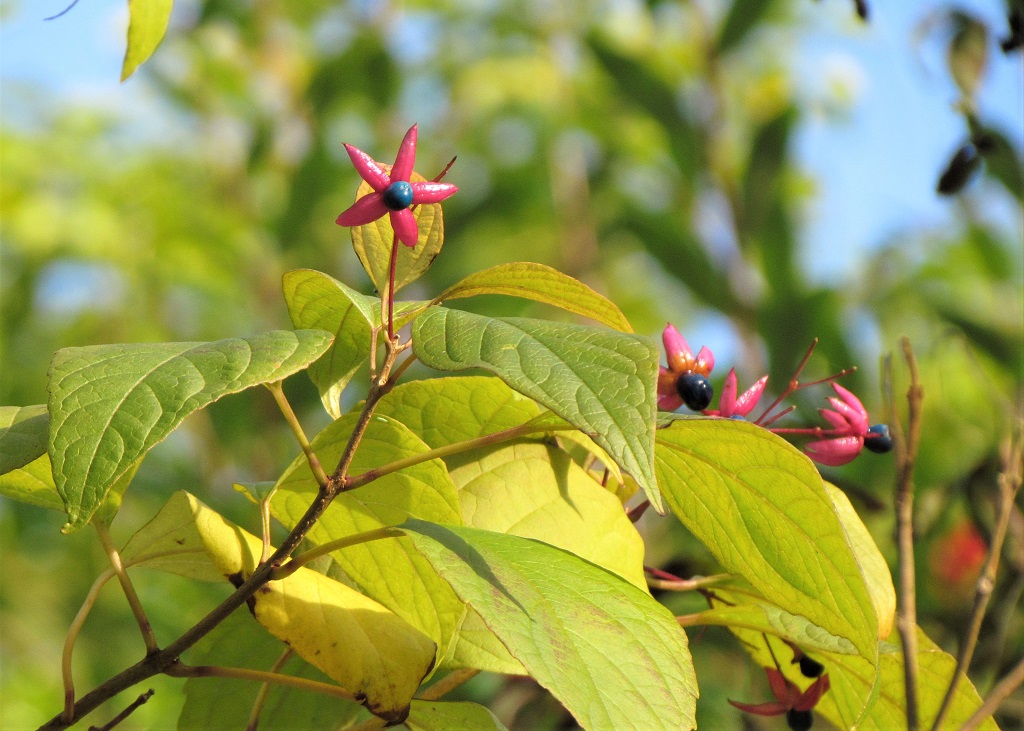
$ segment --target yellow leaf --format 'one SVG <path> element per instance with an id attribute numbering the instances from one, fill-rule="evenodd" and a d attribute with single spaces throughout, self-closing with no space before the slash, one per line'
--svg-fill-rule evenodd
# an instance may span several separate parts
<path id="1" fill-rule="evenodd" d="M 378 603 L 343 584 L 305 567 L 283 580 L 268 583 L 254 594 L 249 606 L 256 618 L 269 632 L 289 645 L 298 655 L 336 681 L 375 714 L 391 722 L 401 722 L 408 713 L 411 698 L 434 663 L 436 646 L 430 639 Z M 132 537 L 121 552 L 126 565 L 142 565 L 202 580 L 227 579 L 237 586 L 252 574 L 261 555 L 262 541 L 224 519 L 186 491 L 175 493 L 158 515 Z"/>

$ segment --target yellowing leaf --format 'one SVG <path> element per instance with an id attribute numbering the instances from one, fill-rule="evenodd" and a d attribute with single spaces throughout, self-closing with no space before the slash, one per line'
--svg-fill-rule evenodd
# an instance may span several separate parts
<path id="1" fill-rule="evenodd" d="M 48 440 L 49 418 L 47 407 L 43 404 L 25 407 L 0 406 L 0 475 L 28 464 L 45 454 Z"/>
<path id="2" fill-rule="evenodd" d="M 441 204 L 425 204 L 416 206 L 413 211 L 418 227 L 418 243 L 413 249 L 398 242 L 395 282 L 395 292 L 423 274 L 440 252 L 444 239 L 443 214 Z M 389 268 L 394 234 L 388 214 L 372 222 L 361 226 L 354 226 L 351 230 L 354 250 L 367 273 L 379 292 L 384 293 L 388 287 Z M 356 200 L 371 193 L 373 189 L 364 180 L 357 190 Z M 414 182 L 426 180 L 420 175 L 414 172 L 409 179 Z M 382 165 L 386 171 L 390 171 L 390 166 Z"/>
<path id="3" fill-rule="evenodd" d="M 22 467 L 0 474 L 0 495 L 25 503 L 62 512 L 64 511 L 64 504 L 53 481 L 49 456 L 44 455 Z"/>
<path id="4" fill-rule="evenodd" d="M 405 537 L 359 544 L 331 554 L 333 558 L 355 585 L 436 642 L 443 657 L 464 611 L 463 604 Z M 455 488 L 442 461 L 436 458 L 385 476 L 367 485 L 339 495 L 306 537 L 312 543 L 318 545 L 356 533 L 399 524 L 411 517 L 456 524 L 461 522 Z M 369 423 L 349 470 L 354 477 L 382 465 L 427 451 L 428 447 L 407 428 L 389 417 L 376 414 Z M 319 490 L 304 456 L 299 456 L 282 476 L 271 504 L 272 513 L 287 527 L 295 525 Z M 338 462 L 359 415 L 353 412 L 333 422 L 312 440 L 311 446 L 328 471 Z"/>
<path id="5" fill-rule="evenodd" d="M 549 304 L 595 320 L 623 332 L 633 332 L 632 328 L 620 309 L 612 302 L 581 282 L 548 266 L 530 262 L 516 262 L 498 265 L 470 275 L 447 289 L 435 298 L 435 303 L 485 294 L 495 294 L 519 297 Z"/>
<path id="6" fill-rule="evenodd" d="M 343 584 L 305 567 L 283 580 L 270 582 L 254 594 L 249 606 L 254 615 L 267 630 L 293 648 L 297 654 L 360 699 L 375 714 L 395 723 L 405 718 L 413 694 L 433 666 L 436 647 L 431 640 L 378 603 Z M 158 515 L 133 536 L 121 552 L 125 565 L 144 565 L 198 579 L 228 580 L 237 586 L 251 575 L 262 552 L 262 541 L 229 522 L 186 492 L 175 493 Z"/>
<path id="7" fill-rule="evenodd" d="M 165 35 L 173 5 L 173 0 L 129 0 L 129 11 L 130 17 L 127 41 L 127 48 L 122 67 L 121 82 L 127 80 L 139 66 L 149 58 L 159 45 Z"/>
<path id="8" fill-rule="evenodd" d="M 586 729 L 693 729 L 697 688 L 686 637 L 669 611 L 646 593 L 621 578 L 570 553 L 538 541 L 466 527 L 445 526 L 410 520 L 401 528 L 462 599 L 475 609 L 490 629 L 541 685 L 549 689 Z"/>

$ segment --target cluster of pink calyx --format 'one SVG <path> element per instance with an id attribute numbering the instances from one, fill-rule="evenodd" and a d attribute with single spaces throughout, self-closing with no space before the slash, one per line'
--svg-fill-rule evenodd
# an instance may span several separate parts
<path id="1" fill-rule="evenodd" d="M 816 339 L 809 348 L 794 374 L 779 397 L 752 422 L 780 434 L 804 435 L 816 438 L 804 446 L 805 453 L 816 462 L 829 466 L 838 466 L 851 462 L 865 447 L 876 453 L 888 452 L 893 446 L 886 424 L 871 425 L 865 407 L 853 393 L 834 382 L 854 369 L 847 369 L 826 378 L 804 383 L 797 380 L 817 344 Z M 662 333 L 668 365 L 660 369 L 658 384 L 658 406 L 663 410 L 674 411 L 683 405 L 709 416 L 744 419 L 753 411 L 766 387 L 769 377 L 765 375 L 740 395 L 735 369 L 731 369 L 725 378 L 717 409 L 709 409 L 714 392 L 707 378 L 714 366 L 714 356 L 708 348 L 702 347 L 696 357 L 675 327 L 669 324 Z M 831 407 L 818 410 L 830 427 L 788 428 L 771 426 L 780 419 L 796 409 L 794 405 L 773 414 L 777 406 L 797 390 L 829 382 L 837 395 L 827 399 Z"/>

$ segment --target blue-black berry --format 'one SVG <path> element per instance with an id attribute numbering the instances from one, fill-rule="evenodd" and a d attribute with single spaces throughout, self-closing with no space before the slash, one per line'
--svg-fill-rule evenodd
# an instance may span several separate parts
<path id="1" fill-rule="evenodd" d="M 886 453 L 892 450 L 893 444 L 888 425 L 886 424 L 877 424 L 869 427 L 864 443 L 866 448 L 875 453 Z"/>
<path id="2" fill-rule="evenodd" d="M 802 711 L 794 709 L 790 709 L 786 715 L 787 724 L 792 731 L 807 731 L 813 726 L 813 717 L 811 711 Z"/>
<path id="3" fill-rule="evenodd" d="M 800 672 L 806 677 L 811 678 L 816 678 L 822 675 L 824 671 L 824 666 L 815 660 L 805 655 L 802 655 L 799 661 Z"/>
<path id="4" fill-rule="evenodd" d="M 714 391 L 707 378 L 699 373 L 688 372 L 680 375 L 676 382 L 676 388 L 685 405 L 693 411 L 701 411 L 707 408 L 711 403 Z"/>
<path id="5" fill-rule="evenodd" d="M 410 183 L 406 181 L 394 181 L 382 191 L 382 201 L 388 209 L 395 211 L 404 210 L 412 204 L 414 196 L 414 192 Z"/>

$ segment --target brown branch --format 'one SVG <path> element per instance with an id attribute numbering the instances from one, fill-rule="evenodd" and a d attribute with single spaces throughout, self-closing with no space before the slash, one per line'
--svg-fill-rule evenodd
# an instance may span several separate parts
<path id="1" fill-rule="evenodd" d="M 138 708 L 145 704 L 154 694 L 154 690 L 150 689 L 141 695 L 120 713 L 109 722 L 102 726 L 91 726 L 89 731 L 109 731 L 115 727 L 123 721 Z"/>
<path id="2" fill-rule="evenodd" d="M 933 731 L 940 729 L 951 706 L 958 686 L 966 674 L 974 654 L 987 608 L 995 586 L 999 562 L 1015 498 L 1022 482 L 1022 453 L 1024 449 L 1024 436 L 1019 435 L 1014 445 L 1006 450 L 1003 469 L 999 476 L 1000 497 L 996 515 L 996 523 L 988 556 L 977 581 L 974 604 L 966 635 L 961 645 L 956 667 L 932 727 Z"/>
<path id="3" fill-rule="evenodd" d="M 474 677 L 479 674 L 480 670 L 471 668 L 464 668 L 452 672 L 417 695 L 417 699 L 429 701 L 437 700 Z"/>
<path id="4" fill-rule="evenodd" d="M 892 390 L 892 372 L 891 359 L 886 358 L 886 395 L 891 415 L 890 421 L 893 431 L 897 468 L 895 507 L 896 512 L 899 580 L 899 610 L 896 623 L 902 640 L 907 722 L 908 731 L 916 731 L 919 727 L 917 637 L 913 518 L 913 501 L 914 493 L 913 476 L 921 430 L 921 407 L 923 396 L 916 360 L 909 339 L 905 337 L 900 340 L 910 376 L 910 386 L 907 393 L 908 409 L 908 436 L 904 435 L 900 422 L 896 415 Z"/>
<path id="5" fill-rule="evenodd" d="M 1007 698 L 1019 687 L 1024 683 L 1024 657 L 1017 664 L 993 689 L 982 705 L 964 724 L 959 731 L 971 731 L 979 726 L 984 720 L 993 715 L 1003 701 Z"/>
<path id="6" fill-rule="evenodd" d="M 67 728 L 103 703 L 124 690 L 152 676 L 167 672 L 183 653 L 211 631 L 271 579 L 272 570 L 288 559 L 329 506 L 336 495 L 343 491 L 348 478 L 347 473 L 378 401 L 391 389 L 390 371 L 401 348 L 393 342 L 388 345 L 388 354 L 379 376 L 372 384 L 358 421 L 335 470 L 302 517 L 268 561 L 257 566 L 254 572 L 227 598 L 176 640 L 160 651 L 148 654 L 140 661 L 105 681 L 74 703 L 73 707 L 62 712 L 40 727 L 40 731 Z"/>

